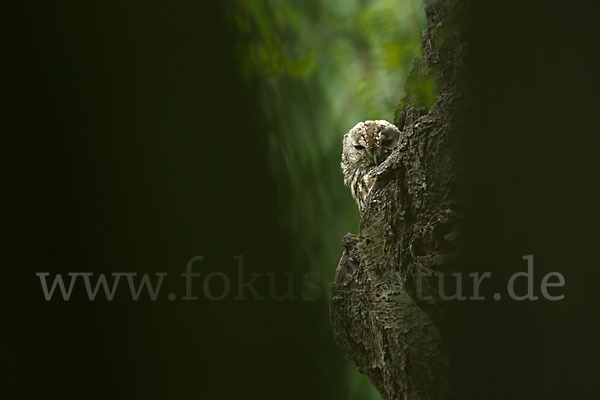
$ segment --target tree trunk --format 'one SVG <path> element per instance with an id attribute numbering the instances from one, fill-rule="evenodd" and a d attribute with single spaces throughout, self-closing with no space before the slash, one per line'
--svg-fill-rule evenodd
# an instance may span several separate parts
<path id="1" fill-rule="evenodd" d="M 439 298 L 435 274 L 420 282 L 418 273 L 443 272 L 453 270 L 461 248 L 462 201 L 459 196 L 462 179 L 461 150 L 464 133 L 464 105 L 461 97 L 464 89 L 464 60 L 466 49 L 462 32 L 464 3 L 460 0 L 429 1 L 426 10 L 428 27 L 424 33 L 424 58 L 416 62 L 406 84 L 407 94 L 396 112 L 395 123 L 403 134 L 399 145 L 388 159 L 373 171 L 376 183 L 370 194 L 369 205 L 361 217 L 360 236 L 347 234 L 343 241 L 344 251 L 336 272 L 331 294 L 331 323 L 337 343 L 368 377 L 385 399 L 422 400 L 450 398 L 452 380 L 448 372 L 449 359 L 443 340 L 444 303 Z"/>

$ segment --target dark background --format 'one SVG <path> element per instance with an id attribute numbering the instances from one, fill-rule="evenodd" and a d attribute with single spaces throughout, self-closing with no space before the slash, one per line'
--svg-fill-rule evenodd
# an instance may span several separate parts
<path id="1" fill-rule="evenodd" d="M 233 301 L 234 293 L 220 303 L 204 300 L 199 282 L 193 287 L 199 301 L 169 301 L 164 297 L 171 291 L 182 297 L 185 285 L 179 276 L 192 256 L 203 255 L 206 261 L 193 267 L 196 272 L 222 271 L 235 280 L 236 255 L 245 255 L 245 272 L 270 272 L 282 276 L 293 269 L 287 251 L 293 243 L 280 223 L 275 183 L 267 163 L 267 144 L 252 89 L 242 85 L 232 51 L 234 34 L 217 2 L 22 2 L 17 13 L 9 61 L 11 65 L 10 117 L 14 125 L 8 149 L 9 209 L 11 254 L 7 282 L 13 321 L 4 328 L 15 334 L 9 347 L 9 378 L 26 398 L 45 396 L 68 398 L 324 398 L 331 395 L 331 383 L 339 373 L 340 355 L 319 353 L 324 348 L 336 352 L 330 341 L 323 346 L 318 317 L 327 311 L 322 302 Z M 135 303 L 127 292 L 118 290 L 113 303 L 99 298 L 90 303 L 79 281 L 70 301 L 45 301 L 35 272 L 63 273 L 89 271 L 108 274 L 119 271 L 144 273 L 167 272 L 161 299 L 151 302 L 145 294 Z M 222 293 L 217 283 L 213 293 Z"/>
<path id="2" fill-rule="evenodd" d="M 467 200 L 469 243 L 466 253 L 468 264 L 476 271 L 490 271 L 499 279 L 492 282 L 489 293 L 506 293 L 506 282 L 513 272 L 527 270 L 522 256 L 534 253 L 534 293 L 540 297 L 540 283 L 544 275 L 554 270 L 562 273 L 567 281 L 565 287 L 551 293 L 566 295 L 564 300 L 555 302 L 545 300 L 518 302 L 507 300 L 465 304 L 457 324 L 462 327 L 457 347 L 461 398 L 484 399 L 550 399 L 596 397 L 599 348 L 598 295 L 598 160 L 598 112 L 600 105 L 599 11 L 596 2 L 510 1 L 472 1 L 466 24 L 469 46 L 471 105 L 468 113 Z M 521 281 L 520 294 L 527 289 Z"/>
<path id="3" fill-rule="evenodd" d="M 7 45 L 8 123 L 5 146 L 7 262 L 4 277 L 6 343 L 5 376 L 23 397 L 104 398 L 338 398 L 331 383 L 340 377 L 340 358 L 314 321 L 325 312 L 320 304 L 297 302 L 134 301 L 118 294 L 113 302 L 89 301 L 76 288 L 71 301 L 44 301 L 35 272 L 166 272 L 174 276 L 183 271 L 190 256 L 205 255 L 203 271 L 234 271 L 233 255 L 245 254 L 247 271 L 286 273 L 292 268 L 287 256 L 294 239 L 280 222 L 274 181 L 267 164 L 266 135 L 251 86 L 242 85 L 231 49 L 236 35 L 217 2 L 96 2 L 20 2 Z M 506 301 L 467 305 L 457 322 L 461 334 L 455 339 L 462 394 L 467 398 L 504 399 L 558 398 L 592 395 L 597 371 L 597 235 L 598 73 L 598 14 L 594 2 L 554 5 L 540 1 L 474 1 L 466 23 L 470 46 L 472 100 L 468 120 L 468 197 L 471 262 L 500 275 L 524 269 L 523 255 L 534 253 L 537 281 L 548 271 L 559 271 L 566 277 L 565 300 L 559 302 L 513 303 Z M 181 281 L 165 282 L 181 294 Z"/>

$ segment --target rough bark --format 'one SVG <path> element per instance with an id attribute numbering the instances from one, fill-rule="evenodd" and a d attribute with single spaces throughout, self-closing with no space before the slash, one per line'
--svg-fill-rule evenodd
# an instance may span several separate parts
<path id="1" fill-rule="evenodd" d="M 360 236 L 347 234 L 343 241 L 344 251 L 336 272 L 331 294 L 331 323 L 337 343 L 368 377 L 385 399 L 421 400 L 449 398 L 452 392 L 448 368 L 449 360 L 442 332 L 445 303 L 438 297 L 436 276 L 421 282 L 423 296 L 418 295 L 418 272 L 446 272 L 454 269 L 461 246 L 460 230 L 462 217 L 460 191 L 462 165 L 460 152 L 464 131 L 461 120 L 464 115 L 463 92 L 465 47 L 462 32 L 464 5 L 462 0 L 440 0 L 429 4 L 426 9 L 428 26 L 424 34 L 424 57 L 416 62 L 406 84 L 408 94 L 396 112 L 395 123 L 403 133 L 401 142 L 388 159 L 372 173 L 378 180 L 371 192 L 368 207 L 361 217 Z M 429 98 L 434 87 L 433 99 Z"/>

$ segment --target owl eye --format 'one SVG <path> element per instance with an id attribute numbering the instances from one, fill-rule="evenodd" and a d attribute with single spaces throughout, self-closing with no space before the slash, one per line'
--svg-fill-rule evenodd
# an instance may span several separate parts
<path id="1" fill-rule="evenodd" d="M 393 143 L 393 139 L 383 139 L 385 140 L 381 140 L 383 141 L 381 142 L 383 146 L 388 146 L 392 144 Z"/>
<path id="2" fill-rule="evenodd" d="M 354 145 L 354 148 L 358 150 L 362 150 L 366 148 L 365 147 L 361 145 Z"/>

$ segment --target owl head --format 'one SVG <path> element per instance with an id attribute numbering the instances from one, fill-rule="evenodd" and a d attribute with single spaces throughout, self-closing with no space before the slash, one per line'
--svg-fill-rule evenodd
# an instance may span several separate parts
<path id="1" fill-rule="evenodd" d="M 400 132 L 396 126 L 384 120 L 369 121 L 361 122 L 354 126 L 349 132 L 344 135 L 343 143 L 342 162 L 342 166 L 364 169 L 369 169 L 378 165 L 382 162 L 389 156 L 396 145 L 400 136 Z"/>

